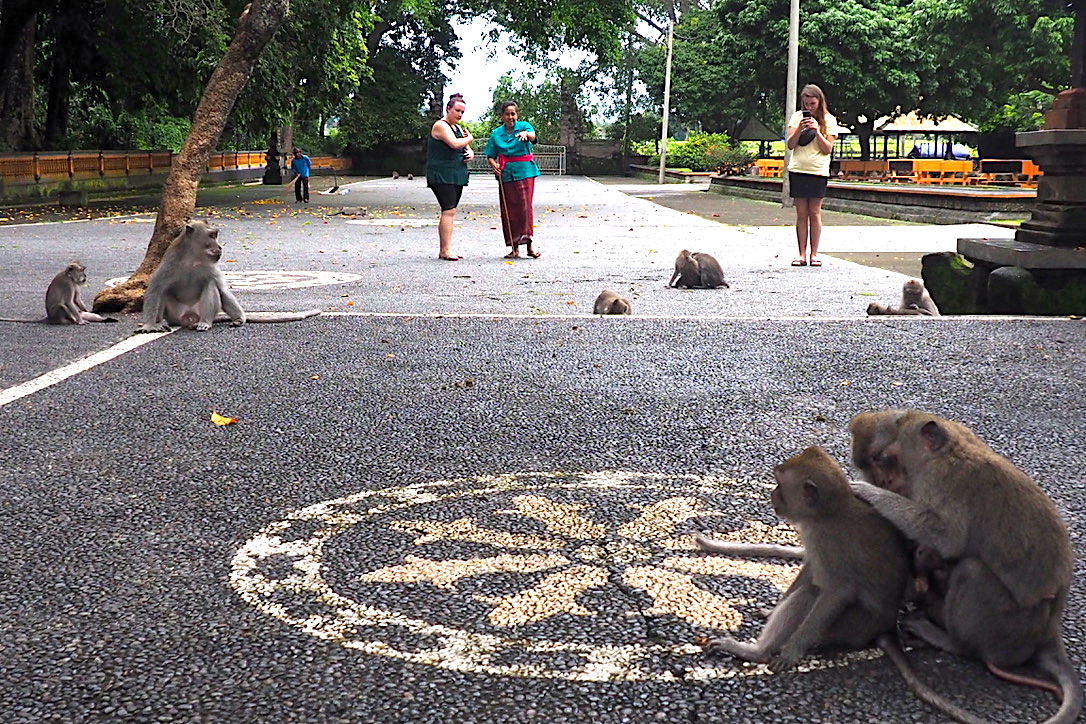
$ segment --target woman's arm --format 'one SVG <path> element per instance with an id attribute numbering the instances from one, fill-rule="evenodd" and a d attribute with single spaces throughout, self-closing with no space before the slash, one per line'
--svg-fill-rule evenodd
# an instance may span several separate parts
<path id="1" fill-rule="evenodd" d="M 786 140 L 786 145 L 789 150 L 795 149 L 798 144 L 799 136 L 802 129 L 802 123 L 803 117 L 793 118 L 794 124 L 790 123 L 786 130 L 787 135 Z"/>
<path id="2" fill-rule="evenodd" d="M 431 132 L 432 137 L 443 142 L 452 149 L 462 149 L 471 144 L 474 139 L 468 128 L 460 127 L 465 135 L 463 137 L 457 138 L 453 132 L 451 126 L 443 120 L 438 120 L 433 125 Z"/>

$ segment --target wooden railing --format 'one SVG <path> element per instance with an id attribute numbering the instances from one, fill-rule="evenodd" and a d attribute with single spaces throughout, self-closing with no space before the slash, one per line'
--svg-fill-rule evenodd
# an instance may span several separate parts
<path id="1" fill-rule="evenodd" d="M 10 154 L 0 156 L 0 180 L 12 184 L 30 184 L 107 177 L 129 176 L 137 174 L 166 173 L 171 167 L 175 154 L 167 151 L 73 151 L 65 153 Z M 261 151 L 214 152 L 208 160 L 207 171 L 213 172 L 266 167 L 265 152 Z M 352 166 L 349 157 L 315 156 L 311 158 L 314 170 L 327 169 L 346 170 Z"/>

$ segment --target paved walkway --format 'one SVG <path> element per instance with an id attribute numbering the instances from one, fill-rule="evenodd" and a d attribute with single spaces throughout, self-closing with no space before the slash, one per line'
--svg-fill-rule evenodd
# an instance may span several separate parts
<path id="1" fill-rule="evenodd" d="M 539 260 L 504 262 L 493 180 L 473 177 L 455 231 L 461 263 L 436 260 L 435 204 L 420 180 L 371 180 L 308 207 L 253 199 L 205 209 L 228 246 L 223 261 L 247 310 L 319 307 L 329 314 L 299 323 L 132 337 L 133 320 L 76 329 L 0 322 L 0 427 L 5 435 L 0 477 L 0 603 L 0 708 L 5 722 L 597 722 L 941 721 L 908 693 L 886 660 L 872 653 L 808 660 L 785 676 L 702 655 L 693 642 L 706 633 L 756 634 L 756 610 L 773 602 L 791 570 L 702 556 L 690 548 L 688 532 L 701 527 L 742 538 L 786 539 L 768 503 L 771 465 L 813 443 L 847 460 L 847 420 L 860 409 L 915 406 L 964 421 L 1039 481 L 1064 513 L 1081 558 L 1086 479 L 1081 471 L 1083 322 L 1061 319 L 865 319 L 867 302 L 893 299 L 905 276 L 828 257 L 822 269 L 792 269 L 790 227 L 731 226 L 685 214 L 583 178 L 547 178 L 537 188 Z M 87 263 L 93 289 L 134 269 L 150 235 L 148 216 L 0 227 L 0 300 L 7 316 L 38 317 L 43 286 L 71 257 Z M 1055 709 L 1051 696 L 997 681 L 976 664 L 927 651 L 909 653 L 925 680 L 991 721 L 1040 720 Z M 827 248 L 883 253 L 952 248 L 955 235 L 1002 232 L 994 227 L 858 226 L 828 229 Z M 679 292 L 664 285 L 680 248 L 710 251 L 723 262 L 731 290 Z M 634 296 L 634 317 L 592 318 L 591 301 L 605 285 Z M 1066 628 L 1072 657 L 1086 661 L 1083 585 L 1075 581 Z M 239 419 L 235 425 L 215 427 L 212 412 Z M 342 207 L 368 209 L 365 215 L 331 215 Z"/>

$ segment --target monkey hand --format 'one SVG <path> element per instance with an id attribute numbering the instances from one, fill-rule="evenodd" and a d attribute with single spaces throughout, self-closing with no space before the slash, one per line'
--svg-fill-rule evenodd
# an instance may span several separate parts
<path id="1" fill-rule="evenodd" d="M 246 323 L 246 319 L 243 317 L 238 317 L 231 320 L 231 326 L 238 327 L 242 326 Z"/>
<path id="2" fill-rule="evenodd" d="M 882 492 L 880 488 L 867 482 L 859 481 L 851 481 L 850 484 L 853 494 L 857 497 L 866 502 L 871 503 L 880 496 Z"/>
<path id="3" fill-rule="evenodd" d="M 157 324 L 139 324 L 135 331 L 136 334 L 151 333 L 164 333 L 170 331 L 170 327 L 164 321 Z"/>
<path id="4" fill-rule="evenodd" d="M 793 650 L 787 644 L 778 654 L 771 656 L 767 666 L 775 674 L 783 673 L 792 669 L 797 665 L 802 656 L 802 652 Z"/>

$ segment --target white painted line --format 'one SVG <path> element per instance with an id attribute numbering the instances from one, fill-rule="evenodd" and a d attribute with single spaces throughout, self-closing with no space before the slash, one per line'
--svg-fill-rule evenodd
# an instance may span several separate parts
<path id="1" fill-rule="evenodd" d="M 615 321 L 658 320 L 686 321 L 699 320 L 759 322 L 788 321 L 835 322 L 869 320 L 903 324 L 918 323 L 934 323 L 956 321 L 1000 321 L 1052 322 L 1057 321 L 1082 322 L 1081 318 L 1069 316 L 955 315 L 946 315 L 936 318 L 924 316 L 903 315 L 847 316 L 777 316 L 703 315 L 654 315 L 648 314 L 620 315 L 570 314 L 536 314 L 436 312 L 413 313 L 405 312 L 355 312 L 323 310 L 321 317 L 377 317 L 400 318 L 469 319 L 475 318 L 488 319 L 582 320 L 596 318 L 607 318 Z"/>
<path id="2" fill-rule="evenodd" d="M 123 354 L 155 340 L 164 333 L 134 335 L 105 350 L 98 352 L 11 388 L 0 391 L 0 407 L 59 383 L 68 378 L 111 360 Z"/>

